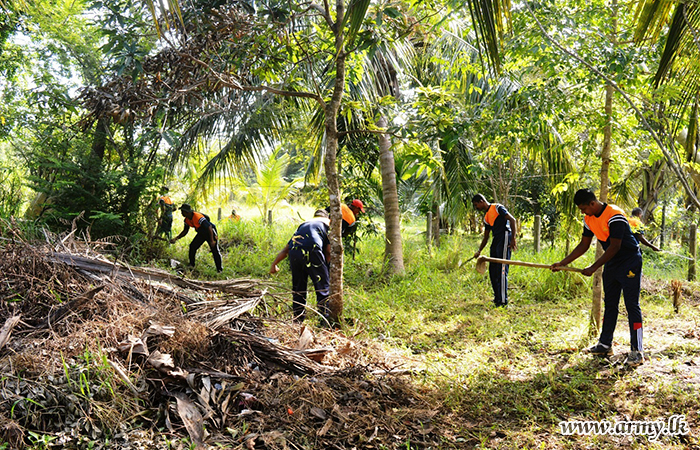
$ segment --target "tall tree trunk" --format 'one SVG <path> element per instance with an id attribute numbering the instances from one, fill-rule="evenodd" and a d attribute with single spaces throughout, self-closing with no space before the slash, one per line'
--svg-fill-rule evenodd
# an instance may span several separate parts
<path id="1" fill-rule="evenodd" d="M 388 260 L 392 273 L 397 274 L 404 272 L 404 267 L 402 247 L 402 241 L 400 229 L 400 212 L 399 208 L 394 156 L 389 138 L 387 134 L 379 134 L 379 140 L 380 162 L 381 171 L 384 209 L 384 215 L 386 227 L 385 236 L 385 258 Z M 386 130 L 388 123 L 386 117 L 382 115 L 377 122 L 378 127 Z"/>
<path id="2" fill-rule="evenodd" d="M 345 86 L 345 58 L 343 29 L 342 25 L 345 12 L 343 0 L 336 0 L 336 26 L 334 31 L 335 35 L 336 59 L 336 72 L 333 95 L 330 100 L 325 106 L 325 118 L 326 148 L 324 164 L 329 193 L 330 217 L 330 237 L 331 253 L 330 276 L 330 296 L 328 300 L 329 313 L 331 322 L 339 323 L 343 308 L 343 247 L 341 233 L 342 220 L 340 190 L 337 166 L 338 139 L 337 118 Z"/>
<path id="3" fill-rule="evenodd" d="M 109 131 L 110 118 L 107 116 L 101 116 L 97 121 L 91 148 L 93 156 L 101 163 L 104 157 Z"/>
<path id="4" fill-rule="evenodd" d="M 609 82 L 606 86 L 605 111 L 605 120 L 603 144 L 601 154 L 600 187 L 599 200 L 607 203 L 609 187 L 609 171 L 611 151 L 612 131 L 612 109 L 614 88 Z M 590 334 L 597 335 L 601 325 L 601 315 L 603 291 L 602 286 L 602 271 L 597 271 L 594 275 L 593 285 Z M 617 47 L 617 0 L 613 0 L 611 7 L 612 22 L 611 27 L 611 39 L 613 47 Z M 596 259 L 600 258 L 604 251 L 600 242 L 598 242 L 596 248 Z"/>

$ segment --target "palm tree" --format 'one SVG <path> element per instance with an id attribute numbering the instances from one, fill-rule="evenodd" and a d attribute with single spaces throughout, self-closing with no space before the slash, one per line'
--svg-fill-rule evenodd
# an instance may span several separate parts
<path id="1" fill-rule="evenodd" d="M 357 37 L 370 2 L 366 0 L 336 0 L 334 4 L 293 5 L 282 3 L 257 11 L 253 5 L 244 2 L 216 9 L 188 4 L 187 9 L 172 0 L 168 9 L 149 1 L 152 12 L 167 19 L 171 30 L 163 36 L 167 46 L 142 64 L 144 72 L 139 79 L 117 78 L 112 85 L 119 95 L 113 95 L 106 89 L 93 91 L 92 113 L 95 118 L 105 115 L 104 103 L 110 104 L 111 113 L 126 111 L 145 117 L 157 110 L 169 117 L 185 118 L 188 128 L 172 156 L 173 163 L 183 163 L 197 140 L 206 137 L 221 138 L 228 130 L 228 142 L 208 165 L 206 176 L 236 161 L 250 161 L 255 150 L 245 138 L 257 132 L 258 141 L 273 140 L 277 134 L 265 132 L 274 128 L 274 115 L 264 115 L 283 97 L 291 103 L 314 103 L 321 112 L 318 116 L 323 126 L 324 162 L 331 212 L 331 296 L 329 303 L 332 319 L 337 320 L 342 311 L 343 287 L 343 252 L 341 236 L 340 188 L 336 162 L 338 150 L 338 114 L 346 88 L 345 76 L 347 60 L 354 51 Z M 263 127 L 251 126 L 250 119 L 266 117 Z M 221 121 L 227 114 L 234 119 L 247 116 L 248 120 Z"/>
<path id="2" fill-rule="evenodd" d="M 297 180 L 286 181 L 283 176 L 289 161 L 288 155 L 279 155 L 279 152 L 274 152 L 262 167 L 255 166 L 253 173 L 253 180 L 249 181 L 242 179 L 238 179 L 236 184 L 238 191 L 244 193 L 246 203 L 257 208 L 264 222 L 267 222 L 268 214 L 276 205 L 290 197 L 296 188 Z"/>

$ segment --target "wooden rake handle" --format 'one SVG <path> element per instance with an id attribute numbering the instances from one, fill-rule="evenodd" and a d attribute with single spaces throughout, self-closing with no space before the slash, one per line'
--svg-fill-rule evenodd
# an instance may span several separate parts
<path id="1" fill-rule="evenodd" d="M 486 269 L 485 262 L 490 262 L 511 265 L 516 265 L 535 268 L 544 268 L 549 269 L 551 265 L 523 261 L 502 259 L 483 256 L 479 256 L 477 259 L 476 268 L 481 273 L 485 273 Z M 564 271 L 569 271 L 573 272 L 582 273 L 583 269 L 576 268 L 565 266 L 561 266 L 557 269 Z"/>

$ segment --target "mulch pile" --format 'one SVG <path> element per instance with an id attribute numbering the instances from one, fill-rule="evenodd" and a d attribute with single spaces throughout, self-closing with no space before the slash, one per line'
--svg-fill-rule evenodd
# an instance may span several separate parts
<path id="1" fill-rule="evenodd" d="M 184 278 L 163 270 L 132 267 L 108 260 L 102 244 L 74 238 L 75 231 L 63 236 L 46 235 L 45 243 L 26 242 L 16 228 L 5 224 L 0 229 L 0 441 L 12 448 L 35 446 L 46 448 L 172 448 L 173 444 L 203 448 L 220 444 L 243 449 L 307 449 L 396 448 L 410 442 L 411 448 L 439 447 L 440 433 L 431 424 L 438 411 L 402 373 L 412 371 L 401 358 L 393 358 L 371 344 L 358 341 L 340 332 L 296 325 L 288 321 L 290 296 L 279 287 L 260 280 L 199 281 Z"/>

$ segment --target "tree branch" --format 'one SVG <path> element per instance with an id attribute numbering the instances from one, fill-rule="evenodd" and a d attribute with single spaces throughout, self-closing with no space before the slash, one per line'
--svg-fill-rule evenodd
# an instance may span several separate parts
<path id="1" fill-rule="evenodd" d="M 332 19 L 329 13 L 329 7 L 327 1 L 328 0 L 324 0 L 324 6 L 319 5 L 315 3 L 310 4 L 311 8 L 319 12 L 324 19 L 331 30 L 333 30 L 334 24 Z"/>
<path id="2" fill-rule="evenodd" d="M 289 91 L 268 86 L 255 86 L 243 85 L 231 77 L 224 77 L 224 75 L 214 69 L 208 64 L 198 59 L 193 56 L 189 55 L 190 59 L 206 68 L 210 70 L 213 75 L 224 85 L 237 90 L 248 91 L 256 91 L 269 92 L 278 95 L 292 97 L 309 98 L 315 100 L 323 107 L 325 107 L 325 103 L 323 99 L 320 95 L 308 92 Z"/>
<path id="3" fill-rule="evenodd" d="M 647 120 L 641 110 L 634 103 L 627 93 L 620 88 L 614 81 L 575 53 L 567 49 L 560 44 L 552 37 L 548 34 L 530 6 L 529 1 L 525 1 L 524 3 L 530 14 L 535 21 L 543 36 L 562 52 L 578 61 L 599 77 L 608 83 L 615 91 L 619 93 L 635 112 L 640 121 L 650 134 L 666 158 L 667 162 L 674 172 L 683 186 L 688 196 L 696 207 L 700 210 L 700 202 L 689 185 L 680 168 L 673 159 L 668 150 Z"/>

